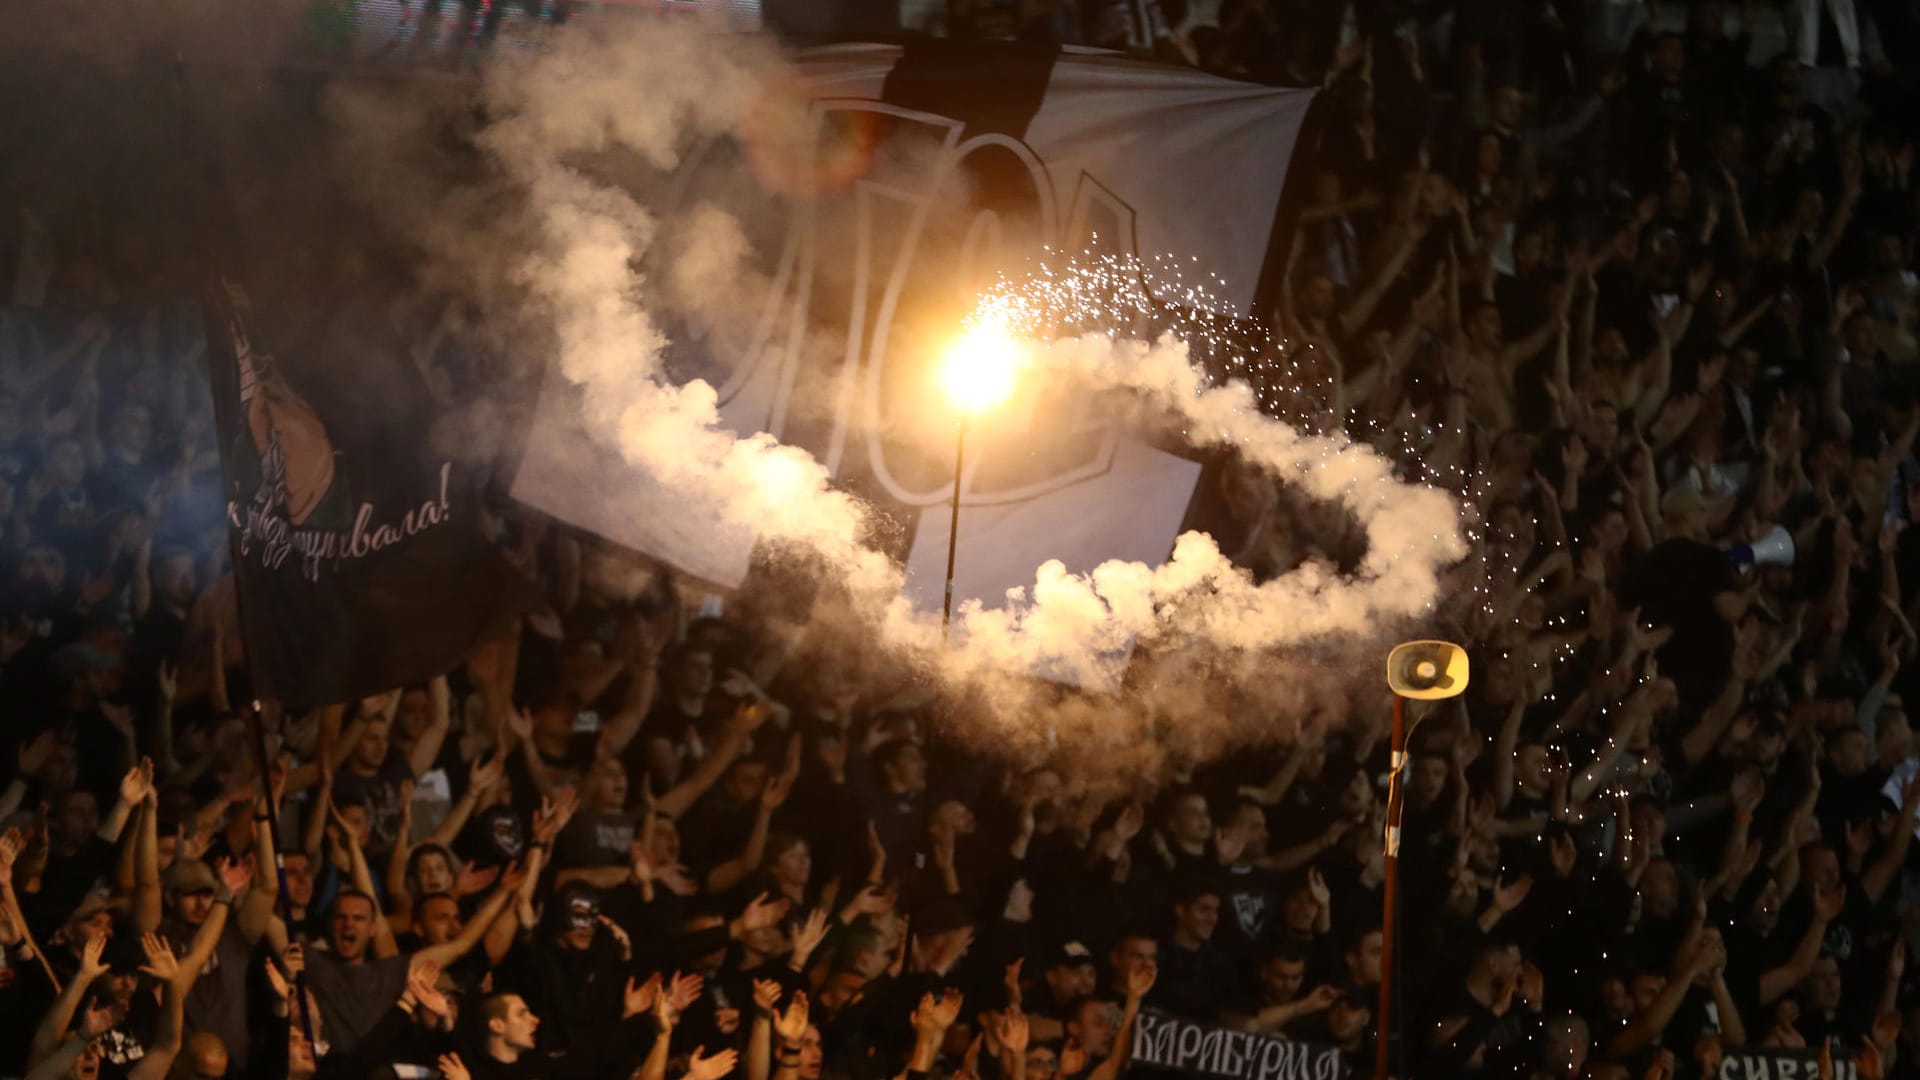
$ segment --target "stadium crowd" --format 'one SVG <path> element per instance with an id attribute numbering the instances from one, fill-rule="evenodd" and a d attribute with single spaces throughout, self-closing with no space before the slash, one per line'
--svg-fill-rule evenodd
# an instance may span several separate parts
<path id="1" fill-rule="evenodd" d="M 542 520 L 513 523 L 515 552 L 563 617 L 557 635 L 518 629 L 432 682 L 295 716 L 264 703 L 272 758 L 254 752 L 198 311 L 152 290 L 131 254 L 30 236 L 50 274 L 21 274 L 0 328 L 0 1077 L 625 1078 L 1113 1080 L 1140 1009 L 1337 1048 L 1357 1072 L 1371 1071 L 1379 981 L 1385 716 L 1358 704 L 1345 722 L 1123 791 L 1045 761 L 1006 763 L 949 744 L 859 656 L 745 600 L 704 615 L 662 583 L 627 601 L 600 587 L 633 560 Z M 1277 324 L 1326 371 L 1351 430 L 1442 481 L 1462 475 L 1482 525 L 1435 634 L 1467 643 L 1475 671 L 1466 697 L 1415 712 L 1402 857 L 1396 1076 L 1713 1077 L 1734 1047 L 1806 1048 L 1864 1076 L 1920 1076 L 1920 996 L 1905 969 L 1916 920 L 1920 763 L 1904 701 L 1920 676 L 1920 484 L 1913 10 L 1904 0 L 1819 0 L 1684 7 L 1556 0 L 1169 4 L 956 5 L 954 31 L 1133 47 L 1245 78 L 1328 86 Z M 1251 573 L 1268 576 L 1345 544 L 1270 480 L 1234 474 L 1232 550 Z M 443 325 L 414 354 L 430 373 L 450 331 Z"/>

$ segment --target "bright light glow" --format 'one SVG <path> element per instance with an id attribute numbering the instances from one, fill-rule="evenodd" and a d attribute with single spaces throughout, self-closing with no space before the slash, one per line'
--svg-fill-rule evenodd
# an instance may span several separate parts
<path id="1" fill-rule="evenodd" d="M 968 328 L 949 348 L 940 372 L 940 380 L 949 399 L 960 410 L 971 415 L 978 415 L 1004 402 L 1012 393 L 1021 363 L 1021 346 L 1002 326 L 983 321 Z"/>

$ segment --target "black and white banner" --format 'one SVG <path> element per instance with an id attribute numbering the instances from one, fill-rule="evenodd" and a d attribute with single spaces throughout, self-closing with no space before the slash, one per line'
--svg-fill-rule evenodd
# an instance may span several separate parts
<path id="1" fill-rule="evenodd" d="M 236 281 L 219 276 L 208 283 L 204 298 L 209 366 L 222 454 L 227 517 L 247 655 L 256 691 L 296 709 L 341 702 L 440 676 L 515 615 L 537 603 L 537 594 L 481 537 L 476 483 L 425 445 L 435 405 L 404 356 L 363 347 L 330 334 L 276 355 L 265 348 L 248 295 Z"/>
<path id="2" fill-rule="evenodd" d="M 900 524 L 893 554 L 907 565 L 909 598 L 925 611 L 939 608 L 954 480 L 951 420 L 927 415 L 925 369 L 997 273 L 1023 274 L 1044 248 L 1172 257 L 1236 311 L 1251 315 L 1288 168 L 1313 92 L 1251 85 L 1110 53 L 929 40 L 905 45 L 851 44 L 804 51 L 795 59 L 809 95 L 799 116 L 780 115 L 777 138 L 809 142 L 804 185 L 767 177 L 749 137 L 706 145 L 686 157 L 666 214 L 715 202 L 741 220 L 761 251 L 747 304 L 757 315 L 725 335 L 696 325 L 667 326 L 675 379 L 704 378 L 717 389 L 723 422 L 742 436 L 762 431 L 814 453 L 839 481 Z M 1148 445 L 1082 401 L 1018 401 L 969 433 L 962 485 L 955 598 L 997 602 L 1050 558 L 1081 574 L 1110 559 L 1164 562 L 1202 474 L 1199 463 Z M 632 497 L 662 489 L 581 430 L 570 387 L 556 375 L 536 413 L 512 495 L 531 506 L 729 588 L 745 577 L 756 537 L 673 500 Z"/>
<path id="3" fill-rule="evenodd" d="M 1153 1010 L 1142 1010 L 1136 1021 L 1131 1058 L 1132 1065 L 1166 1068 L 1197 1076 L 1227 1077 L 1236 1080 L 1340 1080 L 1346 1073 L 1337 1047 L 1278 1039 L 1269 1036 L 1200 1025 Z"/>
<path id="4" fill-rule="evenodd" d="M 1714 1075 L 1717 1080 L 1817 1080 L 1821 1075 L 1818 1050 L 1768 1047 L 1737 1047 L 1725 1049 L 1718 1070 Z M 1861 1075 L 1855 1061 L 1836 1054 L 1832 1064 L 1832 1080 L 1857 1080 Z"/>

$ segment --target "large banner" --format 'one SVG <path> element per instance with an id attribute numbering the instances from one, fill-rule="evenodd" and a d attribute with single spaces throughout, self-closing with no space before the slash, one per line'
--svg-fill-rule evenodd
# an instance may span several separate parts
<path id="1" fill-rule="evenodd" d="M 1235 1080 L 1341 1080 L 1346 1073 L 1337 1047 L 1289 1041 L 1258 1034 L 1204 1026 L 1149 1009 L 1141 1011 L 1137 1019 L 1131 1053 L 1132 1065 L 1165 1068 L 1197 1076 L 1225 1077 Z"/>
<path id="2" fill-rule="evenodd" d="M 347 700 L 441 675 L 533 599 L 531 589 L 481 537 L 475 494 L 450 461 L 433 459 L 425 437 L 434 408 L 413 367 L 398 355 L 382 355 L 342 343 L 326 355 L 272 355 L 259 339 L 249 298 L 236 282 L 222 278 L 210 282 L 204 299 L 209 359 L 225 481 L 227 513 L 246 648 L 257 692 L 298 709 Z"/>
<path id="3" fill-rule="evenodd" d="M 1818 1050 L 1768 1047 L 1725 1048 L 1715 1080 L 1817 1080 L 1821 1075 Z M 1857 1080 L 1861 1075 L 1855 1061 L 1836 1054 L 1832 1063 L 1832 1080 Z"/>
<path id="4" fill-rule="evenodd" d="M 924 611 L 940 608 L 954 477 L 952 420 L 925 397 L 926 370 L 957 331 L 975 295 L 999 274 L 1024 275 L 1044 249 L 1177 257 L 1188 280 L 1206 281 L 1236 311 L 1251 315 L 1285 178 L 1312 92 L 1255 86 L 1108 53 L 1002 44 L 929 41 L 905 46 L 855 44 L 805 51 L 796 60 L 812 100 L 770 122 L 780 140 L 801 139 L 809 156 L 801 180 L 769 175 L 750 138 L 700 146 L 685 160 L 663 219 L 715 204 L 744 223 L 762 258 L 738 298 L 753 315 L 722 328 L 691 321 L 667 327 L 674 378 L 704 378 L 717 388 L 724 422 L 741 435 L 763 431 L 810 451 L 898 527 L 889 538 L 908 571 L 908 593 Z M 1085 400 L 1016 400 L 998 416 L 969 430 L 962 487 L 955 597 L 997 603 L 1051 557 L 1082 573 L 1109 559 L 1164 562 L 1194 496 L 1201 465 L 1143 441 Z M 677 501 L 580 429 L 572 387 L 556 374 L 537 409 L 512 495 L 532 506 L 728 588 L 744 579 L 755 539 L 747 530 L 724 531 L 702 508 Z"/>

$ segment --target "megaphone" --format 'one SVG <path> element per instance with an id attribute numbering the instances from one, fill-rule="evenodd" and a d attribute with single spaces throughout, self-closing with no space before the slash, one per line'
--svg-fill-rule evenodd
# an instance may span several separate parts
<path id="1" fill-rule="evenodd" d="M 1405 643 L 1394 648 L 1388 657 L 1387 670 L 1389 686 L 1400 697 L 1416 700 L 1437 700 L 1457 696 L 1466 689 L 1469 677 L 1467 652 L 1458 645 L 1446 641 L 1428 640 Z"/>
<path id="2" fill-rule="evenodd" d="M 1796 554 L 1792 535 L 1783 525 L 1776 525 L 1763 536 L 1750 544 L 1736 545 L 1728 550 L 1728 556 L 1734 567 L 1777 565 L 1792 565 Z"/>

